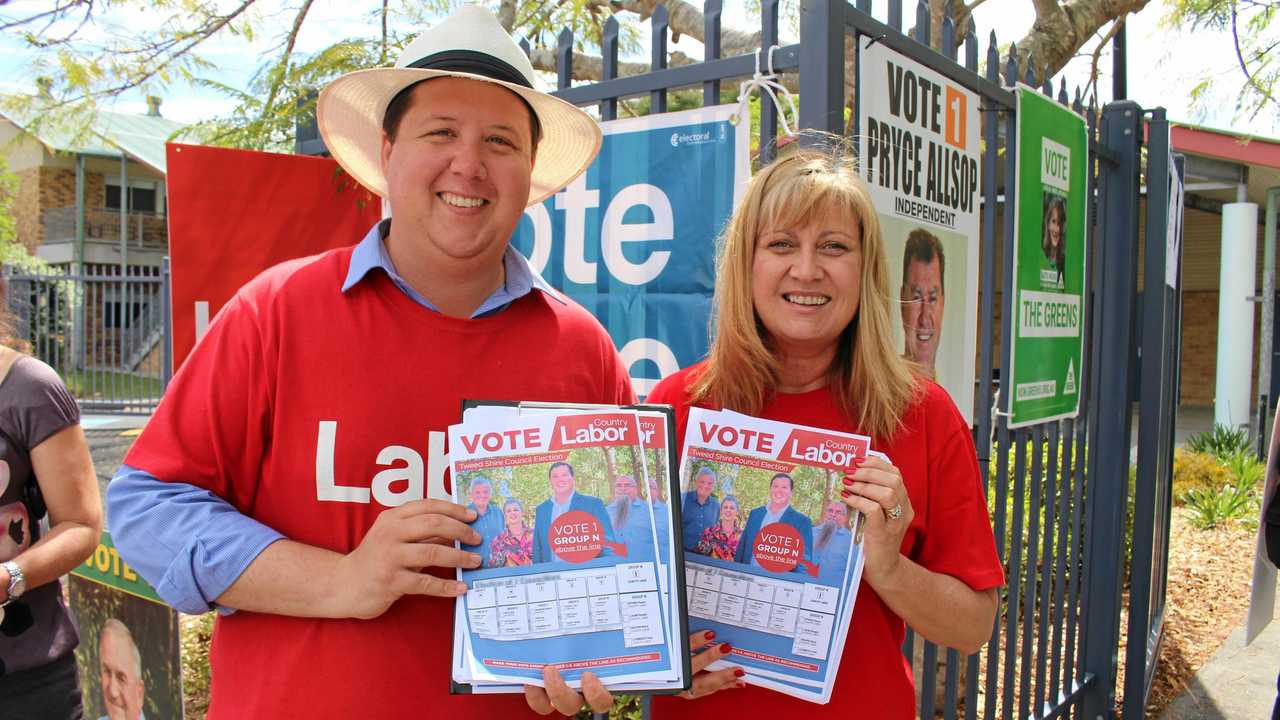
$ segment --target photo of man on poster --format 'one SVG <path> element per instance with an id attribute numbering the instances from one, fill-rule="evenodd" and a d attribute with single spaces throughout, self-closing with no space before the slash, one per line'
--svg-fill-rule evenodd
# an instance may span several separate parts
<path id="1" fill-rule="evenodd" d="M 99 651 L 99 669 L 101 677 L 102 695 L 105 713 L 99 720 L 139 720 L 144 718 L 142 708 L 145 695 L 145 686 L 142 676 L 142 661 L 140 652 L 128 627 L 117 618 L 110 618 L 104 623 L 100 634 Z"/>
<path id="2" fill-rule="evenodd" d="M 537 506 L 534 530 L 534 551 L 533 560 L 535 564 L 554 561 L 558 558 L 553 554 L 549 540 L 551 524 L 564 513 L 571 511 L 584 511 L 591 515 L 600 523 L 607 541 L 602 555 L 614 554 L 607 544 L 617 542 L 604 502 L 598 497 L 578 493 L 576 489 L 577 480 L 574 467 L 567 462 L 552 463 L 548 471 L 548 478 L 552 496 Z"/>
<path id="3" fill-rule="evenodd" d="M 945 255 L 940 241 L 936 235 L 922 228 L 916 228 L 909 233 L 904 247 L 903 262 L 903 276 L 900 294 L 902 309 L 904 344 L 904 356 L 922 365 L 932 377 L 936 377 L 937 356 L 942 334 L 945 303 Z"/>
<path id="4" fill-rule="evenodd" d="M 811 539 L 813 523 L 809 518 L 791 506 L 794 484 L 792 476 L 786 473 L 776 473 L 770 481 L 769 500 L 767 504 L 751 510 L 735 558 L 736 562 L 757 567 L 762 567 L 752 551 L 757 536 L 762 529 L 774 523 L 783 523 L 796 529 L 803 540 Z M 813 559 L 812 543 L 804 542 L 803 559 L 811 563 Z M 797 571 L 802 571 L 801 566 L 797 566 Z"/>
<path id="5" fill-rule="evenodd" d="M 487 477 L 478 476 L 471 480 L 469 495 L 471 501 L 468 508 L 476 512 L 476 519 L 469 524 L 481 535 L 481 542 L 477 545 L 461 544 L 462 549 L 480 554 L 482 561 L 482 567 L 490 567 L 490 547 L 493 541 L 504 530 L 505 518 L 504 509 L 490 502 L 493 495 L 493 484 Z"/>
<path id="6" fill-rule="evenodd" d="M 718 521 L 720 513 L 720 501 L 715 495 L 717 480 L 716 471 L 707 466 L 701 466 L 695 474 L 694 487 L 684 492 L 681 512 L 683 528 L 683 543 L 687 552 L 696 552 L 698 544 L 704 532 Z"/>

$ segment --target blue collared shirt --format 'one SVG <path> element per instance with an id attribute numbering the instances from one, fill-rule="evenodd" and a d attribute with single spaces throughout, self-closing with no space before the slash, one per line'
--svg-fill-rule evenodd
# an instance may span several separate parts
<path id="1" fill-rule="evenodd" d="M 688 490 L 683 496 L 681 513 L 682 517 L 682 538 L 685 549 L 689 551 L 695 550 L 703 532 L 718 521 L 720 509 L 720 503 L 714 495 L 709 495 L 705 503 L 698 502 L 696 490 Z"/>
<path id="2" fill-rule="evenodd" d="M 127 553 L 127 562 L 152 584 L 161 598 L 183 613 L 198 614 L 215 607 L 214 599 L 223 594 L 267 546 L 285 536 L 268 526 L 237 511 L 232 505 L 205 489 L 187 483 L 162 481 L 142 470 L 122 464 L 107 490 L 107 515 L 114 542 Z M 378 271 L 384 272 L 402 292 L 428 310 L 439 310 L 405 282 L 395 269 L 384 244 L 391 222 L 383 219 L 370 230 L 353 251 L 347 276 L 341 289 L 344 293 Z M 518 299 L 538 289 L 558 301 L 565 302 L 519 252 L 508 246 L 503 257 L 505 282 L 474 311 L 473 318 L 499 313 Z M 235 609 L 217 607 L 225 614 Z"/>
<path id="3" fill-rule="evenodd" d="M 371 229 L 353 251 L 347 276 L 342 287 L 344 293 L 359 283 L 375 270 L 382 270 L 402 292 L 419 304 L 431 310 L 440 311 L 433 304 L 405 281 L 395 269 L 385 245 L 385 240 L 390 228 L 390 219 L 384 219 Z M 535 289 L 540 290 L 559 301 L 564 302 L 559 293 L 544 280 L 532 267 L 524 256 L 508 244 L 503 256 L 504 272 L 504 283 L 473 312 L 471 318 L 485 317 L 501 311 L 511 303 Z"/>
<path id="4" fill-rule="evenodd" d="M 553 522 L 569 510 L 576 494 L 576 490 L 570 494 L 565 503 L 561 504 L 556 502 L 553 494 L 551 499 L 552 505 L 551 520 Z"/>

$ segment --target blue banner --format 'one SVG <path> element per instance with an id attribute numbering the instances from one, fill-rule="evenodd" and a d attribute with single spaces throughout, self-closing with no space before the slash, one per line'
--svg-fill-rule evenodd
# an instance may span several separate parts
<path id="1" fill-rule="evenodd" d="M 527 208 L 512 242 L 550 283 L 594 313 L 609 332 L 629 368 L 637 394 L 645 396 L 660 378 L 703 359 L 708 349 L 708 324 L 714 284 L 716 241 L 749 177 L 749 123 L 732 123 L 736 104 L 601 123 L 604 147 L 595 161 L 583 175 L 544 203 Z"/>

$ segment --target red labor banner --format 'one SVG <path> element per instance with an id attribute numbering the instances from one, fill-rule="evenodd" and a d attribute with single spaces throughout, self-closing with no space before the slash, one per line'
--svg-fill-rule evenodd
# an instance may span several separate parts
<path id="1" fill-rule="evenodd" d="M 180 366 L 211 319 L 243 284 L 276 263 L 357 243 L 381 216 L 381 199 L 359 186 L 332 159 L 169 143 L 167 147 L 167 180 L 174 371 Z"/>

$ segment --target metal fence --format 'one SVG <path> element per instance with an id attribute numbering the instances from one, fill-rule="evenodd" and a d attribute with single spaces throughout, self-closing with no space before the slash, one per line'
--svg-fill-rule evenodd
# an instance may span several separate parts
<path id="1" fill-rule="evenodd" d="M 158 274 L 131 274 L 146 272 L 143 268 L 130 268 L 131 275 L 120 275 L 118 266 L 97 265 L 78 273 L 52 268 L 29 270 L 7 266 L 2 270 L 8 287 L 4 297 L 15 321 L 15 334 L 29 342 L 33 354 L 57 370 L 85 412 L 109 413 L 150 413 L 163 393 L 168 374 L 167 340 L 169 336 L 167 302 L 169 297 L 167 267 Z"/>
<path id="2" fill-rule="evenodd" d="M 1158 657 L 1164 607 L 1178 350 L 1180 346 L 1180 280 L 1164 285 L 1166 254 L 1156 240 L 1142 259 L 1145 278 L 1158 289 L 1138 314 L 1138 216 L 1142 149 L 1149 136 L 1148 177 L 1167 177 L 1168 127 L 1161 109 L 1148 114 L 1131 102 L 1114 102 L 1101 111 L 1082 107 L 1078 90 L 1072 106 L 1088 118 L 1090 141 L 1090 217 L 1082 395 L 1080 417 L 1012 430 L 1007 427 L 1008 400 L 996 391 L 995 367 L 1008 368 L 1013 332 L 1011 298 L 1001 290 L 1012 286 L 1014 242 L 1013 204 L 1003 201 L 1016 171 L 1014 82 L 1040 86 L 1032 72 L 1019 70 L 1012 47 L 1003 68 L 994 32 L 988 37 L 985 70 L 979 74 L 979 37 L 971 19 L 960 34 L 949 16 L 943 19 L 939 53 L 930 47 L 928 4 L 916 5 L 914 38 L 904 36 L 902 0 L 888 0 L 887 24 L 872 18 L 871 0 L 801 0 L 800 43 L 779 47 L 778 0 L 761 1 L 761 55 L 768 54 L 777 73 L 799 72 L 799 127 L 857 136 L 857 127 L 845 128 L 846 39 L 856 54 L 869 41 L 882 43 L 979 94 L 983 110 L 982 207 L 979 362 L 975 436 L 979 463 L 986 481 L 996 540 L 1008 581 L 987 647 L 968 658 L 909 636 L 904 650 L 916 670 L 920 717 L 1008 718 L 1099 717 L 1116 713 L 1121 608 L 1128 598 L 1123 715 L 1141 718 Z M 703 63 L 667 68 L 668 11 L 660 5 L 651 16 L 651 72 L 618 79 L 618 23 L 610 18 L 603 31 L 602 82 L 572 86 L 573 35 L 567 30 L 558 37 L 558 96 L 580 106 L 597 105 L 602 119 L 615 119 L 620 98 L 648 97 L 650 113 L 666 112 L 669 91 L 702 88 L 703 104 L 719 104 L 721 83 L 753 74 L 755 56 L 720 57 L 720 1 L 704 2 L 706 56 Z M 1163 238 L 1170 194 L 1162 182 L 1148 182 L 1148 236 Z M 760 103 L 760 162 L 771 160 L 778 122 L 772 103 Z M 1130 462 L 1135 415 L 1139 415 L 1136 473 L 1131 481 Z M 1058 84 L 1057 101 L 1068 104 L 1065 84 Z"/>

